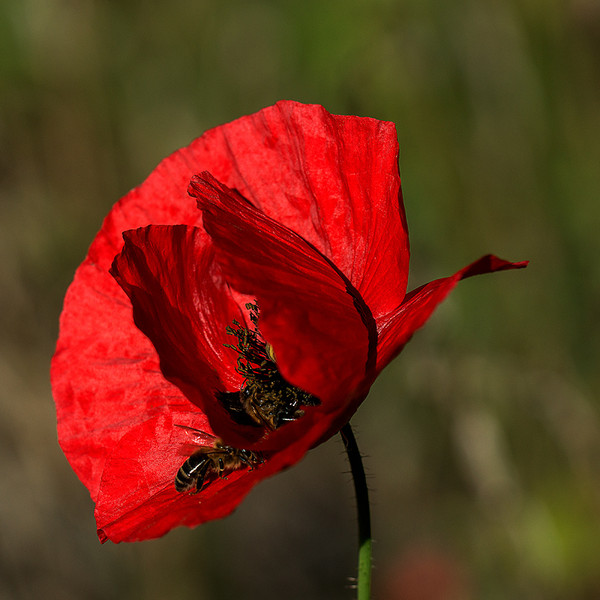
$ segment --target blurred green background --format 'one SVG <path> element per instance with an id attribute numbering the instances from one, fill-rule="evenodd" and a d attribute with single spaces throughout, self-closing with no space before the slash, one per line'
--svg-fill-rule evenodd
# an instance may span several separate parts
<path id="1" fill-rule="evenodd" d="M 401 148 L 401 170 L 412 244 L 411 287 L 452 272 L 489 251 L 511 260 L 531 259 L 529 269 L 465 281 L 383 375 L 354 419 L 372 487 L 376 566 L 374 583 L 378 598 L 395 600 L 600 599 L 600 268 L 600 4 L 595 0 L 333 0 L 246 0 L 154 3 L 131 0 L 2 0 L 0 14 L 0 598 L 113 599 L 350 599 L 355 565 L 355 525 L 353 492 L 341 443 L 336 438 L 312 452 L 299 466 L 260 485 L 231 518 L 193 530 L 176 530 L 160 540 L 140 544 L 99 546 L 90 501 L 57 446 L 48 372 L 64 292 L 111 204 L 146 177 L 163 157 L 209 128 L 286 98 L 323 104 L 330 112 L 374 117 L 396 122 Z"/>

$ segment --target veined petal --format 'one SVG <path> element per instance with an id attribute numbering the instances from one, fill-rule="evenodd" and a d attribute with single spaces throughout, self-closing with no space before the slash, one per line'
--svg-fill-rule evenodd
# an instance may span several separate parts
<path id="1" fill-rule="evenodd" d="M 123 250 L 115 259 L 111 272 L 131 300 L 135 324 L 151 340 L 160 358 L 160 366 L 165 377 L 180 388 L 189 400 L 198 406 L 208 417 L 213 430 L 226 439 L 228 443 L 244 447 L 260 438 L 260 430 L 236 425 L 216 398 L 217 391 L 235 390 L 241 388 L 242 378 L 235 370 L 237 355 L 224 345 L 232 342 L 225 329 L 235 320 L 243 321 L 245 316 L 232 296 L 229 287 L 214 259 L 214 251 L 207 233 L 202 229 L 182 225 L 178 226 L 151 226 L 124 233 L 125 243 Z"/>
<path id="2" fill-rule="evenodd" d="M 435 280 L 424 285 L 410 292 L 399 307 L 388 315 L 379 325 L 379 346 L 377 364 L 377 372 L 381 371 L 402 349 L 416 330 L 425 324 L 437 306 L 441 303 L 460 280 L 476 275 L 504 270 L 525 268 L 529 261 L 515 262 L 509 262 L 492 255 L 486 255 L 473 263 L 463 268 L 452 276 Z"/>
<path id="3" fill-rule="evenodd" d="M 134 325 L 129 302 L 115 281 L 88 259 L 80 267 L 66 296 L 60 323 L 61 334 L 51 366 L 51 377 L 54 395 L 57 405 L 57 425 L 60 444 L 74 469 L 91 494 L 92 499 L 96 499 L 105 461 L 113 445 L 133 426 L 166 408 L 176 409 L 190 404 L 177 387 L 166 381 L 160 369 L 156 352 L 147 337 Z"/>
<path id="4" fill-rule="evenodd" d="M 188 432 L 190 427 L 207 434 L 206 444 L 210 444 L 210 426 L 204 414 L 182 408 L 167 408 L 154 416 L 129 428 L 113 447 L 104 469 L 95 511 L 99 537 L 102 542 L 140 541 L 160 537 L 177 525 L 192 527 L 210 520 L 225 517 L 233 511 L 254 485 L 260 481 L 292 465 L 302 458 L 311 445 L 311 438 L 293 439 L 281 452 L 263 455 L 264 462 L 250 468 L 244 467 L 227 473 L 225 478 L 215 478 L 199 494 L 177 493 L 174 484 L 175 475 L 194 450 Z"/>
<path id="5" fill-rule="evenodd" d="M 237 190 L 268 216 L 299 234 L 333 262 L 348 278 L 370 307 L 375 318 L 387 313 L 400 303 L 406 291 L 409 255 L 408 233 L 402 201 L 398 168 L 398 142 L 394 123 L 368 118 L 332 115 L 321 106 L 282 101 L 270 107 L 207 132 L 194 144 L 194 153 L 215 177 L 229 187 Z"/>
<path id="6" fill-rule="evenodd" d="M 216 479 L 198 495 L 177 493 L 174 484 L 175 475 L 194 449 L 190 444 L 186 429 L 177 426 L 191 424 L 200 430 L 209 429 L 206 418 L 197 412 L 164 411 L 159 414 L 129 429 L 114 446 L 106 462 L 95 512 L 100 540 L 105 541 L 109 539 L 114 542 L 143 540 L 158 537 L 178 525 L 194 526 L 209 520 L 226 516 L 231 513 L 254 484 L 262 477 L 258 468 L 251 471 L 240 469 L 227 474 L 227 479 Z"/>
<path id="7" fill-rule="evenodd" d="M 135 325 L 127 297 L 108 271 L 115 256 L 123 247 L 122 231 L 153 223 L 201 225 L 201 215 L 186 192 L 190 178 L 200 167 L 193 161 L 193 151 L 187 149 L 175 153 L 162 161 L 143 184 L 132 190 L 111 209 L 89 249 L 87 257 L 77 270 L 65 298 L 60 320 L 60 334 L 51 366 L 51 380 L 57 411 L 59 442 L 70 463 L 95 500 L 97 496 L 105 460 L 113 445 L 130 427 L 154 414 L 159 406 L 174 406 L 190 403 L 177 387 L 166 381 L 160 370 L 156 351 L 148 339 Z"/>
<path id="8" fill-rule="evenodd" d="M 364 393 L 369 369 L 369 359 L 375 351 L 375 323 L 366 306 L 352 286 L 320 252 L 294 232 L 269 218 L 236 193 L 205 173 L 192 179 L 189 192 L 198 199 L 199 207 L 204 211 L 203 224 L 215 243 L 216 258 L 228 282 L 244 294 L 254 295 L 258 300 L 261 313 L 259 324 L 262 334 L 273 346 L 281 373 L 289 382 L 317 396 L 323 402 L 317 413 L 343 412 L 350 398 Z"/>
<path id="9" fill-rule="evenodd" d="M 127 194 L 111 210 L 89 252 L 94 261 L 107 269 L 122 245 L 121 232 L 152 224 L 185 224 L 199 226 L 199 216 L 184 192 L 192 176 L 207 170 L 230 188 L 237 190 L 270 217 L 299 234 L 335 263 L 364 298 L 376 318 L 400 304 L 406 290 L 409 255 L 408 233 L 401 194 L 398 167 L 399 147 L 394 123 L 370 118 L 329 114 L 321 105 L 309 105 L 291 101 L 280 101 L 274 105 L 207 131 L 203 135 L 161 161 L 144 183 Z"/>

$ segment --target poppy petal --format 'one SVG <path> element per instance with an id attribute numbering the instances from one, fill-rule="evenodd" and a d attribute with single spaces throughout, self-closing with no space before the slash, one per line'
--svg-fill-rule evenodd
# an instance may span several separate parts
<path id="1" fill-rule="evenodd" d="M 368 304 L 377 319 L 400 304 L 406 290 L 409 261 L 409 243 L 398 169 L 399 148 L 394 123 L 364 117 L 332 115 L 321 106 L 303 104 L 293 101 L 281 101 L 255 113 L 206 131 L 203 135 L 161 161 L 144 183 L 127 194 L 111 210 L 89 252 L 94 261 L 107 269 L 122 245 L 121 232 L 150 224 L 183 224 L 199 226 L 199 216 L 184 193 L 193 174 L 208 171 L 230 188 L 237 190 L 270 217 L 299 234 L 333 262 L 346 275 Z"/>
<path id="2" fill-rule="evenodd" d="M 249 468 L 243 468 L 227 473 L 225 479 L 215 478 L 198 494 L 180 493 L 175 490 L 174 480 L 179 469 L 193 451 L 187 429 L 210 432 L 210 426 L 205 415 L 196 410 L 191 411 L 183 407 L 170 407 L 152 417 L 129 428 L 116 444 L 106 462 L 95 510 L 99 538 L 103 542 L 139 541 L 159 537 L 178 525 L 193 527 L 210 520 L 225 517 L 233 511 L 255 484 L 295 463 L 308 451 L 311 439 L 294 439 L 282 452 L 264 456 L 264 462 Z"/>
<path id="3" fill-rule="evenodd" d="M 51 367 L 51 376 L 54 396 L 57 404 L 57 421 L 59 442 L 75 471 L 89 490 L 93 500 L 97 495 L 104 464 L 112 446 L 129 428 L 166 407 L 176 407 L 190 404 L 177 387 L 166 381 L 159 367 L 157 355 L 149 340 L 133 323 L 130 302 L 113 279 L 87 259 L 79 269 L 67 293 L 60 322 L 61 333 Z"/>
<path id="4" fill-rule="evenodd" d="M 199 494 L 181 493 L 177 492 L 174 484 L 175 476 L 187 457 L 181 450 L 187 447 L 188 440 L 185 430 L 176 426 L 185 423 L 192 423 L 197 427 L 209 428 L 201 414 L 170 411 L 164 412 L 129 429 L 114 446 L 103 473 L 101 486 L 95 509 L 99 537 L 102 542 L 108 539 L 114 542 L 142 540 L 159 537 L 177 525 L 192 527 L 209 520 L 224 517 L 231 513 L 253 485 L 265 475 L 259 476 L 261 465 L 252 470 L 242 469 L 228 473 L 226 479 L 216 479 Z"/>
<path id="5" fill-rule="evenodd" d="M 362 296 L 376 318 L 390 311 L 400 303 L 406 291 L 409 256 L 408 233 L 401 194 L 398 161 L 399 150 L 395 124 L 364 117 L 332 115 L 319 105 L 306 105 L 290 101 L 282 101 L 272 106 L 207 132 L 194 145 L 194 154 L 207 171 L 229 187 L 235 189 L 268 216 L 302 236 L 335 264 L 349 279 Z"/>
<path id="6" fill-rule="evenodd" d="M 187 149 L 175 153 L 162 161 L 142 185 L 132 190 L 115 204 L 105 219 L 89 250 L 86 258 L 77 270 L 66 295 L 60 320 L 60 333 L 51 367 L 51 382 L 57 410 L 58 436 L 62 448 L 74 469 L 95 500 L 97 495 L 105 460 L 112 446 L 130 426 L 152 415 L 160 405 L 190 404 L 179 389 L 165 380 L 160 370 L 156 351 L 148 339 L 135 325 L 127 297 L 108 271 L 115 256 L 123 247 L 122 231 L 153 223 L 201 225 L 201 216 L 186 192 L 190 178 L 198 169 L 193 160 L 193 151 Z"/>
<path id="7" fill-rule="evenodd" d="M 425 324 L 435 309 L 445 298 L 460 280 L 476 275 L 504 270 L 525 268 L 529 261 L 515 262 L 509 262 L 492 255 L 487 255 L 460 270 L 452 276 L 435 280 L 424 285 L 410 292 L 399 307 L 379 323 L 379 350 L 377 364 L 378 372 L 382 370 L 402 349 L 412 336 L 415 331 Z"/>
<path id="8" fill-rule="evenodd" d="M 216 392 L 240 389 L 243 379 L 235 370 L 237 355 L 225 345 L 233 342 L 226 330 L 234 319 L 243 321 L 244 317 L 214 259 L 214 251 L 209 237 L 203 229 L 183 226 L 151 226 L 124 233 L 125 244 L 123 250 L 115 259 L 111 272 L 128 295 L 132 305 L 135 323 L 151 340 L 160 358 L 160 366 L 165 377 L 180 388 L 189 400 L 195 404 L 208 416 L 213 430 L 230 444 L 244 448 L 261 437 L 262 430 L 234 423 L 222 404 L 216 401 Z"/>
<path id="9" fill-rule="evenodd" d="M 326 412 L 343 407 L 346 400 L 363 388 L 369 352 L 370 332 L 365 321 L 369 315 L 361 315 L 357 307 L 363 300 L 338 270 L 309 243 L 292 231 L 269 218 L 239 195 L 218 182 L 207 172 L 192 179 L 190 191 L 203 211 L 204 226 L 212 238 L 216 248 L 216 257 L 228 282 L 242 293 L 256 295 L 261 310 L 260 323 L 261 332 L 274 348 L 280 370 L 285 378 L 293 384 L 317 396 L 323 404 L 322 409 Z M 374 331 L 375 323 L 371 316 L 368 326 Z"/>

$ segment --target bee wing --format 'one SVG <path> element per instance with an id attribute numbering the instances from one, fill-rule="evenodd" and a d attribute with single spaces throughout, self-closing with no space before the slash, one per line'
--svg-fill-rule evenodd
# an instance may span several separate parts
<path id="1" fill-rule="evenodd" d="M 179 452 L 182 456 L 186 455 L 188 456 L 194 452 L 200 447 L 213 446 L 214 442 L 217 438 L 213 435 L 201 430 L 188 426 L 175 424 L 175 426 L 183 430 L 184 430 L 187 442 L 182 445 Z"/>

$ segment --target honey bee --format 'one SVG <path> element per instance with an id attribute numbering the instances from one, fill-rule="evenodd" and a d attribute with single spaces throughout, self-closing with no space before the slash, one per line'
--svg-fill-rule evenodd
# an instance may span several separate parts
<path id="1" fill-rule="evenodd" d="M 221 392 L 216 396 L 237 423 L 245 425 L 261 426 L 273 431 L 277 429 L 286 423 L 294 421 L 304 415 L 303 406 L 319 406 L 319 400 L 305 392 L 286 383 L 277 371 L 274 376 L 269 380 L 247 380 L 245 386 L 238 392 Z"/>
<path id="2" fill-rule="evenodd" d="M 251 471 L 257 465 L 265 461 L 260 454 L 249 450 L 236 448 L 223 444 L 219 439 L 204 432 L 184 426 L 177 426 L 214 439 L 212 445 L 199 447 L 182 465 L 176 474 L 174 482 L 176 491 L 181 493 L 190 492 L 194 494 L 198 493 L 217 478 L 226 479 L 226 473 L 246 467 Z"/>

